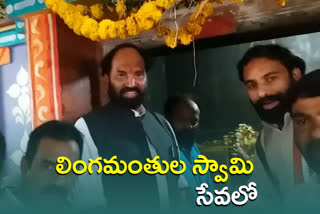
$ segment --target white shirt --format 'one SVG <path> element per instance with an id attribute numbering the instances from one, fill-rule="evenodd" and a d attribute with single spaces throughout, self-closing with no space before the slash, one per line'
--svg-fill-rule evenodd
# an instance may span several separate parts
<path id="1" fill-rule="evenodd" d="M 288 192 L 294 184 L 294 172 L 293 149 L 293 145 L 294 141 L 293 136 L 293 123 L 289 113 L 286 113 L 284 117 L 284 125 L 282 130 L 278 129 L 275 125 L 273 125 L 263 122 L 263 126 L 262 130 L 260 134 L 260 142 L 265 153 L 266 159 L 272 172 L 277 178 L 279 182 L 280 188 L 282 193 Z M 257 188 L 268 195 L 274 193 L 274 189 L 267 186 L 272 185 L 270 180 L 265 170 L 261 161 L 256 153 L 254 160 L 254 170 L 252 180 L 256 182 L 258 187 L 260 183 L 261 185 Z"/>

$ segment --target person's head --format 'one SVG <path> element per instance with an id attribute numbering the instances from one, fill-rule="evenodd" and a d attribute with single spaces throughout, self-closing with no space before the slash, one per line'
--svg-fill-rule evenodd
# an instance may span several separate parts
<path id="1" fill-rule="evenodd" d="M 66 175 L 60 175 L 56 172 L 57 158 L 61 156 L 69 158 L 72 163 L 81 158 L 83 145 L 83 141 L 81 133 L 71 124 L 58 121 L 51 121 L 43 124 L 36 128 L 30 135 L 27 147 L 26 153 L 21 162 L 21 169 L 23 181 L 23 185 L 22 188 L 26 196 L 33 202 L 40 200 L 44 204 L 48 203 L 49 206 L 58 203 L 64 203 L 71 192 L 76 181 L 76 177 L 74 174 L 70 173 Z"/>
<path id="2" fill-rule="evenodd" d="M 117 46 L 113 49 L 106 55 L 102 61 L 102 74 L 106 77 L 109 87 L 108 93 L 111 101 L 114 101 L 122 104 L 132 109 L 134 109 L 138 107 L 142 104 L 146 88 L 147 88 L 146 63 L 146 59 L 142 50 L 133 44 L 129 44 L 125 43 Z"/>
<path id="3" fill-rule="evenodd" d="M 246 86 L 250 101 L 252 103 L 261 119 L 266 122 L 279 124 L 283 119 L 284 114 L 289 111 L 288 98 L 288 90 L 295 82 L 301 78 L 305 71 L 305 62 L 300 58 L 296 56 L 287 49 L 278 45 L 262 45 L 256 46 L 248 50 L 238 64 L 239 78 Z"/>
<path id="4" fill-rule="evenodd" d="M 175 132 L 179 145 L 184 146 L 193 146 L 195 139 L 195 133 L 199 125 L 200 117 L 200 110 L 198 106 L 192 99 L 185 96 L 173 96 L 169 97 L 165 105 L 164 112 L 167 119 L 171 124 Z"/>
<path id="5" fill-rule="evenodd" d="M 3 136 L 2 136 L 0 132 L 0 181 L 1 179 L 2 174 L 3 170 L 3 169 L 5 158 L 6 151 L 5 140 Z"/>
<path id="6" fill-rule="evenodd" d="M 304 76 L 292 89 L 290 93 L 291 95 L 291 112 L 293 120 L 294 125 L 294 129 L 295 141 L 298 147 L 299 148 L 309 164 L 316 172 L 320 174 L 320 70 L 316 70 Z"/>

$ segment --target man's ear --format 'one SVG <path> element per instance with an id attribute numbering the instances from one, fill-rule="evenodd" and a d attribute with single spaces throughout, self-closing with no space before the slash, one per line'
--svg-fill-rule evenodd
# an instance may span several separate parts
<path id="1" fill-rule="evenodd" d="M 303 74 L 302 75 L 302 71 L 298 68 L 294 68 L 292 73 L 293 77 L 294 80 L 297 81 L 301 79 Z"/>
<path id="2" fill-rule="evenodd" d="M 24 156 L 21 161 L 20 167 L 21 173 L 22 175 L 26 175 L 30 167 L 28 162 L 26 156 Z"/>

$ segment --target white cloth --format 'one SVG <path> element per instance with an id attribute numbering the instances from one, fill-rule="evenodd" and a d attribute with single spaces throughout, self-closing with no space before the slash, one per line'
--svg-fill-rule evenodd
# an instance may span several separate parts
<path id="1" fill-rule="evenodd" d="M 280 131 L 276 126 L 263 122 L 263 126 L 262 130 L 260 134 L 260 142 L 256 142 L 261 144 L 264 152 L 271 171 L 275 177 L 276 176 L 279 182 L 281 192 L 284 193 L 289 191 L 294 184 L 294 173 L 293 150 L 293 145 L 294 141 L 293 136 L 293 123 L 289 113 L 286 113 L 284 117 L 284 126 Z M 256 152 L 254 160 L 254 170 L 252 180 L 256 182 L 258 187 L 263 193 L 264 195 L 269 196 L 275 193 L 273 186 L 263 165 Z"/>
<path id="2" fill-rule="evenodd" d="M 78 177 L 78 181 L 76 186 L 75 191 L 74 197 L 76 205 L 80 208 L 86 209 L 90 209 L 92 207 L 104 207 L 106 202 L 104 195 L 102 182 L 101 175 L 94 173 L 91 176 L 87 171 L 86 173 Z M 82 133 L 83 137 L 83 147 L 82 160 L 89 164 L 89 159 L 95 160 L 99 155 L 97 148 L 94 143 L 88 128 L 84 119 L 80 118 L 75 124 L 75 127 Z"/>

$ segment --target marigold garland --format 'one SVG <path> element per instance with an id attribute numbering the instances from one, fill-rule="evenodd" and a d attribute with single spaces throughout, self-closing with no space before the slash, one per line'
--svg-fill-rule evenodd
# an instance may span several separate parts
<path id="1" fill-rule="evenodd" d="M 116 11 L 118 15 L 119 19 L 124 18 L 126 14 L 126 9 L 125 0 L 117 0 L 116 7 Z"/>
<path id="2" fill-rule="evenodd" d="M 276 0 L 277 3 L 279 4 L 277 5 L 284 6 L 286 5 L 286 0 Z"/>
<path id="3" fill-rule="evenodd" d="M 103 15 L 102 9 L 97 5 L 91 6 L 90 9 L 88 7 L 81 5 L 76 5 L 68 3 L 64 0 L 45 0 L 46 6 L 61 17 L 69 27 L 74 30 L 77 35 L 82 35 L 95 41 L 103 40 L 113 38 L 120 38 L 124 39 L 128 36 L 134 36 L 139 34 L 144 31 L 149 30 L 155 27 L 161 19 L 163 12 L 171 6 L 176 0 L 158 0 L 145 2 L 136 13 L 132 13 L 128 18 L 115 21 L 108 19 L 101 20 L 100 23 L 94 19 L 101 19 Z M 119 0 L 116 10 L 119 15 L 125 13 L 125 7 L 124 0 Z M 91 13 L 92 19 L 88 14 L 89 10 Z"/>
<path id="4" fill-rule="evenodd" d="M 101 4 L 95 4 L 90 7 L 91 15 L 92 15 L 94 19 L 100 20 L 102 19 L 104 15 L 103 8 Z"/>
<path id="5" fill-rule="evenodd" d="M 171 7 L 177 0 L 150 0 L 146 2 L 138 9 L 135 8 L 127 15 L 126 0 L 117 0 L 115 9 L 117 13 L 119 17 L 119 21 L 115 21 L 108 19 L 103 19 L 104 15 L 103 6 L 100 4 L 95 4 L 89 7 L 79 4 L 77 5 L 66 2 L 66 0 L 45 0 L 46 6 L 61 17 L 69 28 L 73 29 L 76 34 L 84 36 L 92 40 L 97 41 L 118 38 L 124 39 L 130 36 L 135 36 L 145 31 L 152 29 L 157 26 L 163 15 L 164 11 Z M 167 26 L 163 25 L 158 26 L 157 31 L 156 30 L 158 37 L 166 37 L 165 41 L 168 46 L 173 48 L 180 44 L 187 45 L 191 43 L 195 36 L 200 34 L 207 17 L 211 16 L 213 9 L 213 3 L 223 3 L 224 0 L 201 0 L 196 7 L 194 13 L 191 15 L 188 23 L 178 29 L 170 30 Z M 280 5 L 284 7 L 286 3 L 285 0 L 274 0 Z M 107 6 L 108 11 L 113 11 L 114 8 Z M 241 2 L 244 0 L 232 0 L 236 2 Z"/>
<path id="6" fill-rule="evenodd" d="M 201 33 L 203 24 L 205 23 L 206 18 L 213 14 L 213 2 L 207 2 L 202 6 L 202 8 L 200 4 L 197 5 L 194 12 L 190 17 L 189 22 L 184 26 L 179 28 L 178 31 L 178 35 L 176 31 L 177 30 L 171 30 L 173 31 L 169 32 L 165 40 L 166 43 L 168 47 L 174 48 L 179 44 L 186 45 L 190 44 L 193 40 L 194 36 L 198 35 Z M 166 27 L 162 26 L 163 27 L 159 29 L 163 31 L 158 33 L 158 35 L 165 34 L 163 30 Z M 198 10 L 201 9 L 201 11 Z"/>

